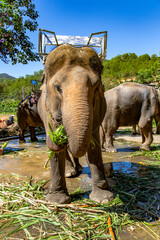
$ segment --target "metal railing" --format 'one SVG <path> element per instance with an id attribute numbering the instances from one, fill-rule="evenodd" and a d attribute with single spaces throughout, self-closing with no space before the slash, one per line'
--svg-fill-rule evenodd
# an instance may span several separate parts
<path id="1" fill-rule="evenodd" d="M 90 37 L 75 36 L 61 35 L 56 35 L 55 32 L 50 31 L 43 29 L 39 29 L 38 51 L 38 53 L 42 60 L 44 61 L 44 60 L 48 53 L 56 47 L 62 44 L 66 44 L 64 43 L 70 44 L 76 47 L 80 47 L 87 46 L 94 48 L 99 48 L 100 50 L 99 56 L 102 61 L 106 58 L 107 52 L 107 31 L 103 31 L 94 33 L 91 34 Z M 49 46 L 54 48 L 48 51 L 47 52 L 47 47 Z"/>

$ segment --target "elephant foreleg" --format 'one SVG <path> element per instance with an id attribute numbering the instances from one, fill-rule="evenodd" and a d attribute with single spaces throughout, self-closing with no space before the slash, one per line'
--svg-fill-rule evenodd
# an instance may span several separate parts
<path id="1" fill-rule="evenodd" d="M 74 158 L 75 167 L 78 173 L 81 173 L 82 171 L 82 167 L 80 163 L 79 164 L 79 159 L 78 158 Z"/>
<path id="2" fill-rule="evenodd" d="M 142 136 L 142 145 L 145 141 L 145 137 L 143 133 L 141 134 Z"/>
<path id="3" fill-rule="evenodd" d="M 29 129 L 30 129 L 31 139 L 32 142 L 37 142 L 38 141 L 38 137 L 37 139 L 35 132 L 35 128 L 30 126 Z"/>
<path id="4" fill-rule="evenodd" d="M 69 154 L 67 150 L 66 152 L 66 156 L 65 167 L 65 177 L 72 177 L 76 176 L 77 172 L 76 167 L 75 169 L 74 163 L 73 163 Z"/>
<path id="5" fill-rule="evenodd" d="M 90 198 L 95 201 L 103 203 L 107 203 L 109 201 L 113 199 L 113 193 L 107 190 L 108 189 L 108 185 L 106 180 L 105 177 L 104 168 L 102 160 L 101 150 L 98 132 L 95 135 L 94 133 L 95 144 L 94 148 L 90 145 L 88 152 L 88 161 L 91 173 L 93 187 L 92 185 L 92 191 L 90 195 Z"/>
<path id="6" fill-rule="evenodd" d="M 25 130 L 22 130 L 20 127 L 19 130 L 19 142 L 25 142 L 24 134 Z"/>
<path id="7" fill-rule="evenodd" d="M 136 135 L 137 133 L 136 129 L 136 125 L 133 125 L 132 128 L 132 135 Z"/>
<path id="8" fill-rule="evenodd" d="M 82 171 L 82 167 L 79 162 L 79 159 L 78 158 L 74 158 L 68 151 L 66 151 L 66 155 L 65 170 L 65 177 L 73 177 L 75 176 Z"/>
<path id="9" fill-rule="evenodd" d="M 46 198 L 49 202 L 56 203 L 68 203 L 70 202 L 70 198 L 66 187 L 65 174 L 65 163 L 66 151 L 61 151 L 63 152 L 55 153 L 55 154 L 50 160 L 50 161 L 51 180 L 49 190 Z"/>
<path id="10" fill-rule="evenodd" d="M 153 141 L 152 130 L 152 122 L 149 122 L 145 127 L 141 129 L 142 133 L 142 141 L 144 141 L 141 147 L 139 148 L 142 150 L 150 151 L 150 146 Z"/>
<path id="11" fill-rule="evenodd" d="M 111 153 L 112 152 L 117 152 L 117 151 L 114 146 L 113 143 L 113 135 L 116 130 L 114 131 L 110 131 L 108 130 L 105 137 L 106 139 L 106 151 Z"/>
<path id="12" fill-rule="evenodd" d="M 155 117 L 156 129 L 156 134 L 160 134 L 160 117 L 158 116 Z"/>

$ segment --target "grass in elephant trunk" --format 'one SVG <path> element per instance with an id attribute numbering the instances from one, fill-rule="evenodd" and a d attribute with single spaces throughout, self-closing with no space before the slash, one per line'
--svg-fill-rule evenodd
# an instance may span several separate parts
<path id="1" fill-rule="evenodd" d="M 129 226 L 135 229 L 138 225 L 143 231 L 145 228 L 154 239 L 159 239 L 160 237 L 159 233 L 154 231 L 148 222 L 157 220 L 159 216 L 158 201 L 157 191 L 160 185 L 158 182 L 160 178 L 160 170 L 150 166 L 149 173 L 142 177 L 119 173 L 114 173 L 112 177 L 116 183 L 113 188 L 113 191 L 117 194 L 114 200 L 106 204 L 100 204 L 83 197 L 86 193 L 82 192 L 78 189 L 71 193 L 72 204 L 68 204 L 54 205 L 45 201 L 45 181 L 35 182 L 31 179 L 27 181 L 16 175 L 12 176 L 12 179 L 8 181 L 1 181 L 0 186 L 0 206 L 1 210 L 0 219 L 0 238 L 3 239 L 11 237 L 15 238 L 21 235 L 23 239 L 79 239 L 111 239 L 109 232 L 109 227 L 107 221 L 110 216 L 111 219 L 112 227 L 117 239 L 121 239 L 119 233 L 120 235 L 122 227 Z M 2 179 L 7 179 L 4 175 Z"/>
<path id="2" fill-rule="evenodd" d="M 66 144 L 68 143 L 68 139 L 64 128 L 63 125 L 61 125 L 57 128 L 55 132 L 53 130 L 49 122 L 48 123 L 48 124 L 50 131 L 48 131 L 48 133 L 50 137 L 50 138 L 54 144 L 59 145 Z M 50 150 L 51 149 L 48 149 L 49 151 L 48 159 L 45 164 L 44 167 L 45 168 L 47 168 L 48 163 L 50 158 L 53 156 L 54 156 L 55 152 Z M 90 142 L 93 148 L 95 147 L 95 141 L 92 136 Z"/>
<path id="3" fill-rule="evenodd" d="M 49 122 L 48 123 L 48 124 L 50 131 L 48 131 L 48 133 L 50 137 L 50 138 L 54 144 L 58 145 L 67 144 L 68 141 L 66 133 L 64 128 L 63 125 L 61 125 L 57 128 L 55 132 L 53 130 Z M 45 168 L 47 168 L 48 163 L 50 158 L 53 156 L 54 156 L 55 152 L 50 150 L 51 149 L 48 149 L 49 151 L 48 159 L 45 164 L 44 167 Z"/>
<path id="4" fill-rule="evenodd" d="M 55 132 L 53 131 L 51 126 L 48 121 L 48 125 L 50 130 L 48 133 L 53 143 L 57 144 L 58 145 L 64 144 L 68 142 L 67 136 L 65 131 L 63 125 L 61 125 L 57 128 Z"/>

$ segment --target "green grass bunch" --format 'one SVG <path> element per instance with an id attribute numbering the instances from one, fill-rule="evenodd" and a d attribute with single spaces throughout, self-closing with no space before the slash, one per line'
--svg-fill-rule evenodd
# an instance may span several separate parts
<path id="1" fill-rule="evenodd" d="M 59 145 L 66 144 L 68 141 L 68 139 L 63 125 L 61 125 L 57 128 L 55 132 L 53 130 L 49 122 L 48 123 L 48 124 L 50 131 L 48 131 L 48 133 L 50 137 L 50 138 L 54 144 Z M 48 158 L 44 166 L 44 168 L 47 168 L 48 163 L 50 158 L 54 156 L 55 154 L 55 152 L 50 150 L 51 149 L 47 149 L 49 150 Z"/>
<path id="2" fill-rule="evenodd" d="M 49 122 L 48 123 L 48 124 L 50 131 L 48 131 L 48 133 L 53 143 L 58 144 L 56 145 L 61 145 L 67 143 L 68 141 L 66 133 L 64 128 L 63 125 L 61 125 L 57 128 L 55 132 L 53 130 Z"/>

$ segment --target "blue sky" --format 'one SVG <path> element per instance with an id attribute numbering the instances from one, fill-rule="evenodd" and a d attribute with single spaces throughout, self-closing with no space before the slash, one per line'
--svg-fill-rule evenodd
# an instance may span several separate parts
<path id="1" fill-rule="evenodd" d="M 46 29 L 54 32 L 58 35 L 90 36 L 91 32 L 108 31 L 107 52 L 107 59 L 110 59 L 120 54 L 132 52 L 136 53 L 138 56 L 147 53 L 150 55 L 155 54 L 160 55 L 160 0 L 136 0 L 132 1 L 126 0 L 101 0 L 97 1 L 91 0 L 86 1 L 86 0 L 77 1 L 69 0 L 36 0 L 32 2 L 36 5 L 36 10 L 38 11 L 40 16 L 38 19 L 39 28 Z M 38 62 L 32 62 L 26 65 L 19 64 L 13 65 L 11 63 L 6 64 L 0 61 L 0 73 L 6 73 L 12 76 L 17 77 L 33 74 L 34 72 L 44 68 L 42 61 Z M 35 51 L 38 52 L 38 31 L 28 34 L 35 47 Z"/>

